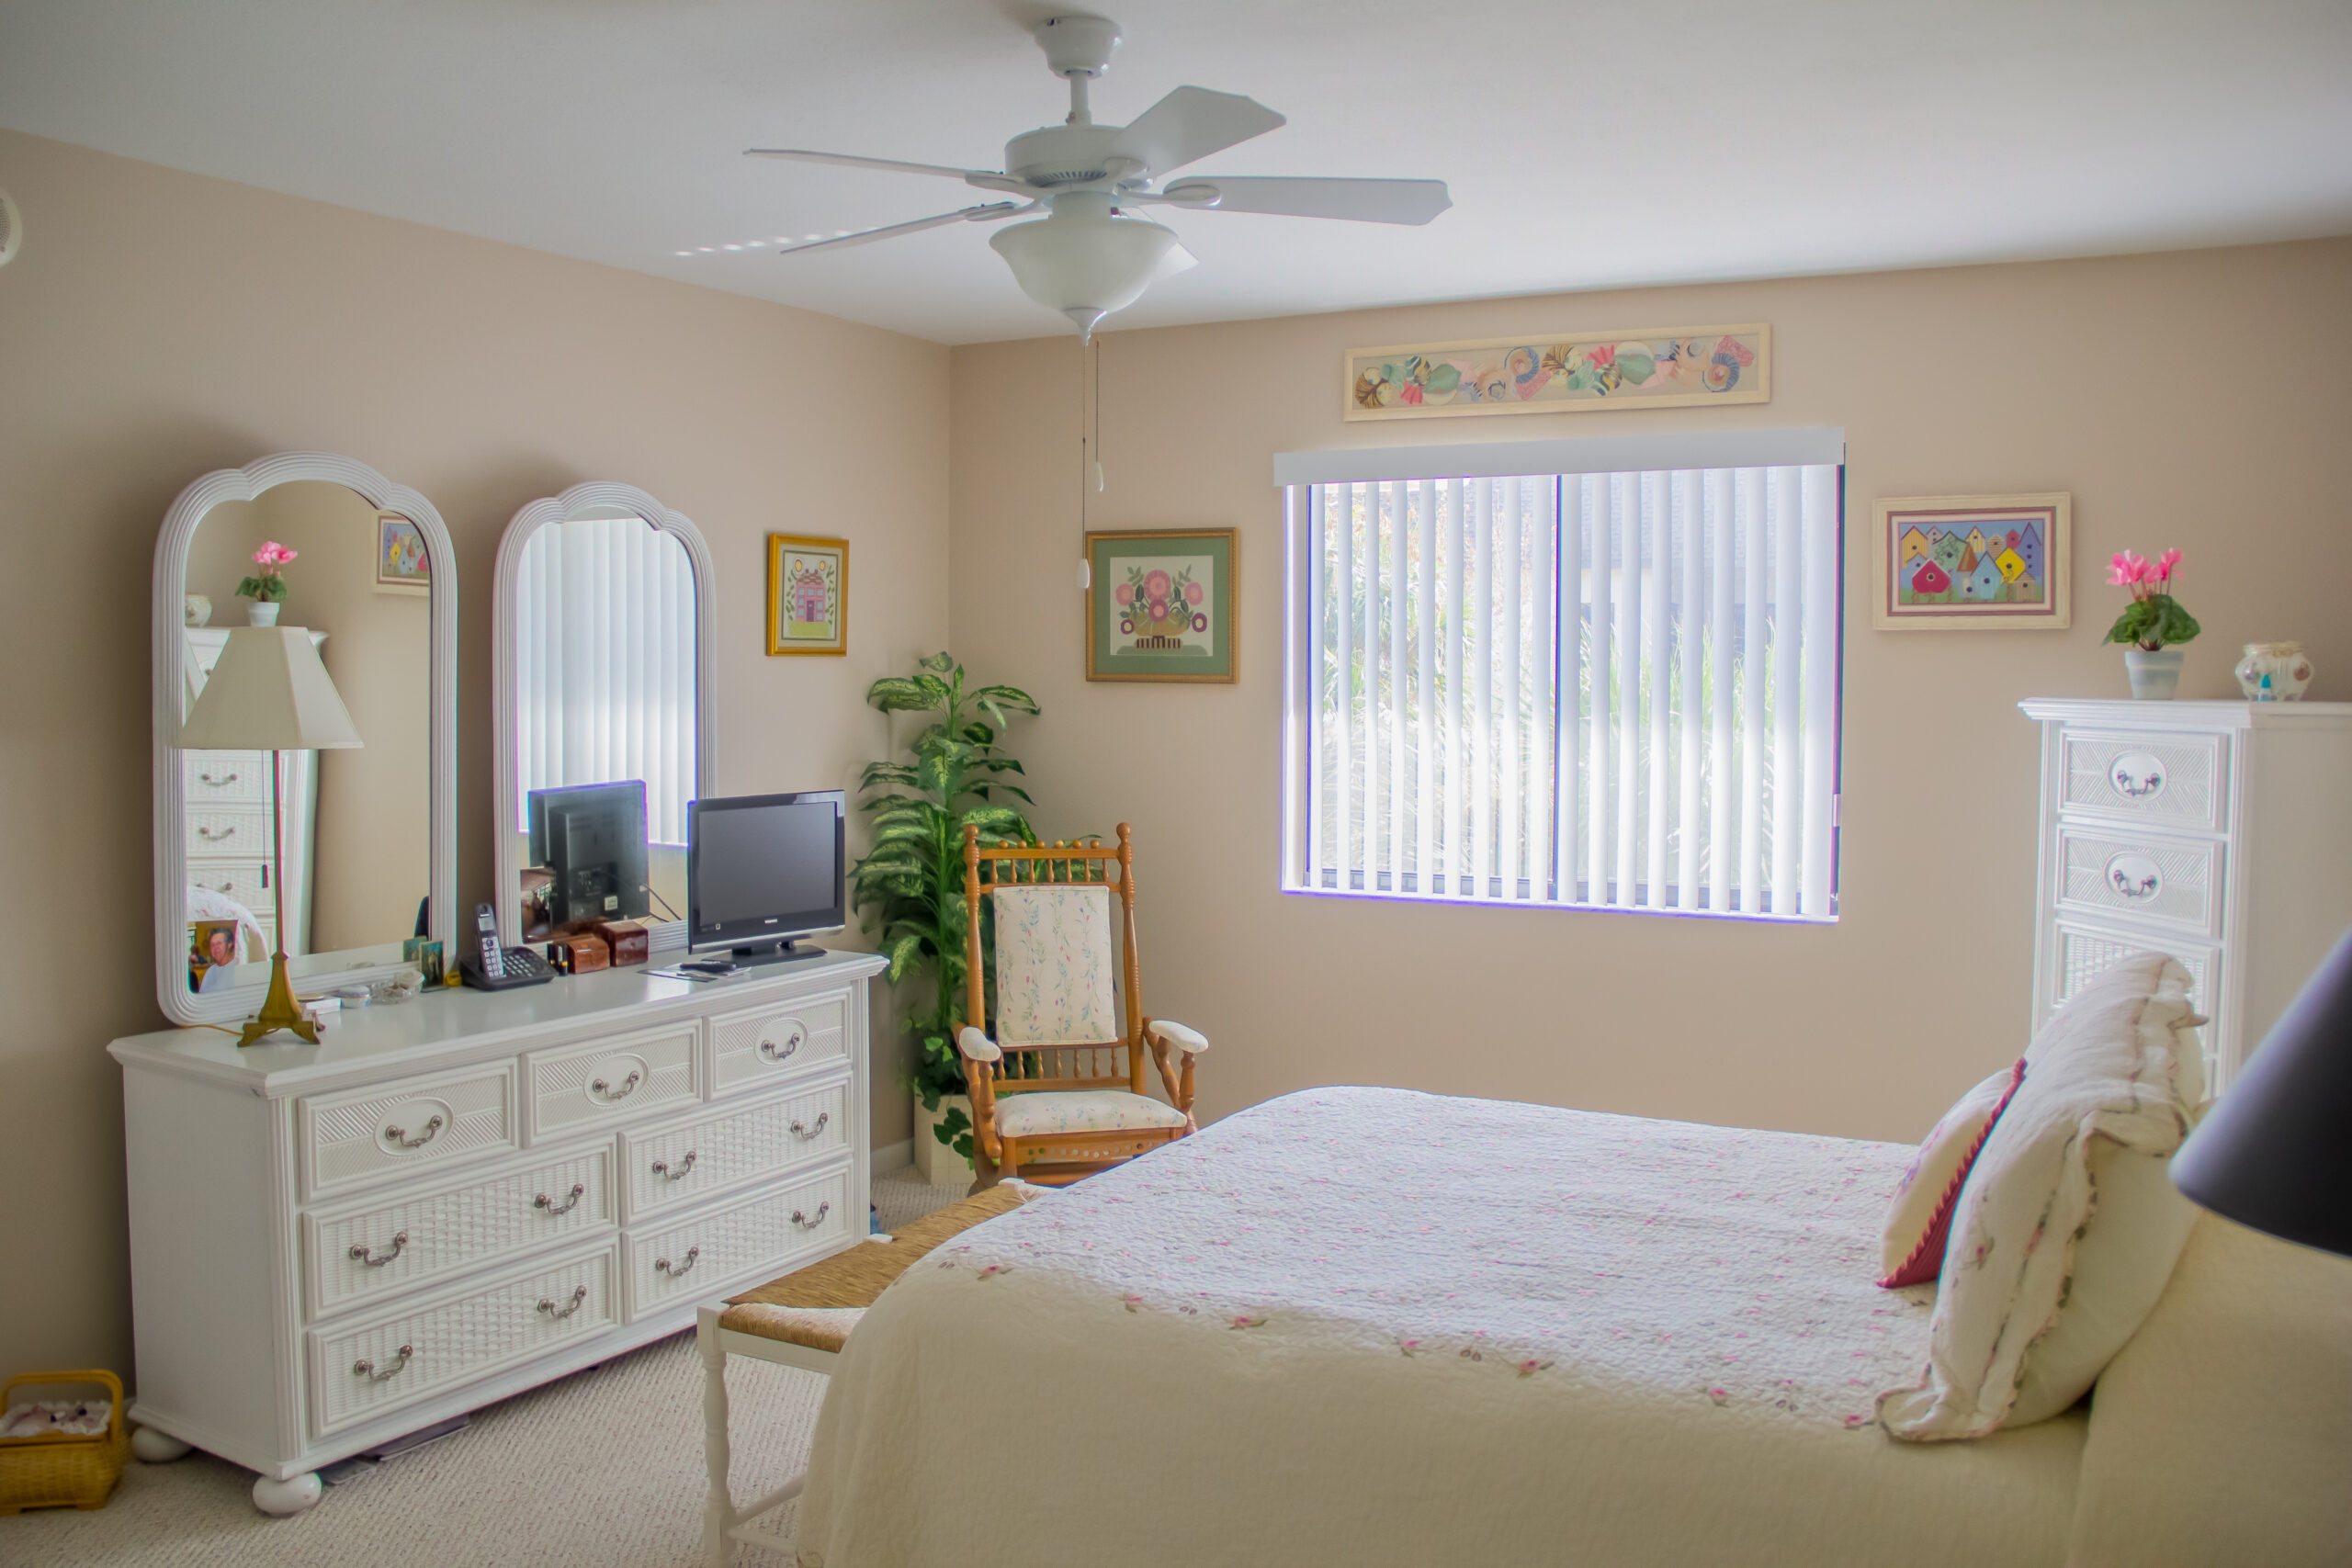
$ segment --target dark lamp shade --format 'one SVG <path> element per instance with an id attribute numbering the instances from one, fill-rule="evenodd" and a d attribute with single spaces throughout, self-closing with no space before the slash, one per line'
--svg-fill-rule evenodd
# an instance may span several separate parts
<path id="1" fill-rule="evenodd" d="M 2274 1026 L 2242 1071 L 2172 1161 L 2171 1173 L 2179 1190 L 2205 1208 L 2272 1235 L 2352 1257 L 2352 932 L 2346 933 Z"/>

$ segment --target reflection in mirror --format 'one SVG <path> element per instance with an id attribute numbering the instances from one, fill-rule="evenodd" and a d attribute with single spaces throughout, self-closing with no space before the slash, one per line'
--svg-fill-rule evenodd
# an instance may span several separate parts
<path id="1" fill-rule="evenodd" d="M 685 897 L 686 806 L 697 792 L 696 601 L 693 564 L 680 538 L 634 514 L 585 516 L 541 525 L 525 541 L 514 578 L 514 778 L 501 829 L 514 836 L 509 863 L 521 866 L 515 929 L 526 942 L 544 941 L 565 916 L 577 924 L 590 896 L 604 913 L 663 920 L 683 919 Z M 588 863 L 551 869 L 548 823 L 534 836 L 530 796 L 536 792 L 631 782 L 642 783 L 649 897 L 627 887 L 589 887 L 584 880 L 598 874 Z M 558 886 L 558 869 L 567 870 L 577 886 Z"/>
<path id="2" fill-rule="evenodd" d="M 187 618 L 179 682 L 182 717 L 195 704 L 234 626 L 251 621 L 307 628 L 363 742 L 361 749 L 278 754 L 281 887 L 272 886 L 270 752 L 189 751 L 180 754 L 185 785 L 189 986 L 207 992 L 259 980 L 266 965 L 277 944 L 294 959 L 329 954 L 396 960 L 430 886 L 431 563 L 420 528 L 338 483 L 300 479 L 273 486 L 253 501 L 226 501 L 206 512 L 189 540 L 185 576 Z"/>

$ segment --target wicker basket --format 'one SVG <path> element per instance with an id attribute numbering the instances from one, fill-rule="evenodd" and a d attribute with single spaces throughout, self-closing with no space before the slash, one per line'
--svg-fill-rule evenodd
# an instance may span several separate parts
<path id="1" fill-rule="evenodd" d="M 129 1449 L 129 1434 L 122 1409 L 123 1391 L 119 1380 L 108 1371 L 90 1370 L 22 1374 L 0 1384 L 0 1410 L 6 1410 L 20 1385 L 97 1384 L 108 1390 L 113 1404 L 107 1430 L 95 1435 L 55 1434 L 0 1439 L 0 1517 L 30 1508 L 69 1506 L 87 1511 L 104 1507 L 123 1470 Z"/>

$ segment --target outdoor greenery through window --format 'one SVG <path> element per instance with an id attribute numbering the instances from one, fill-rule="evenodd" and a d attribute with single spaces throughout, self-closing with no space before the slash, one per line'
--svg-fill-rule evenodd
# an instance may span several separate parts
<path id="1" fill-rule="evenodd" d="M 1285 886 L 1300 891 L 1821 920 L 1836 918 L 1842 469 L 1831 462 L 1358 479 L 1292 484 L 1291 626 Z M 1500 456 L 1511 447 L 1435 449 Z"/>

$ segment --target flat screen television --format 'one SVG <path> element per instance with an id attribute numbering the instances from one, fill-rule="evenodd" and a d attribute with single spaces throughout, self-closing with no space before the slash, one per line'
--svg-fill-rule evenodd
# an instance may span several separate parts
<path id="1" fill-rule="evenodd" d="M 727 947 L 737 964 L 771 962 L 815 955 L 820 950 L 799 944 L 798 938 L 841 929 L 845 923 L 844 870 L 845 793 L 837 790 L 696 800 L 689 805 L 687 862 L 689 945 L 696 950 Z"/>
<path id="2" fill-rule="evenodd" d="M 604 919 L 641 919 L 650 914 L 646 791 L 641 780 L 529 791 L 526 797 L 529 863 L 552 874 L 548 894 L 548 917 L 557 928 Z"/>

